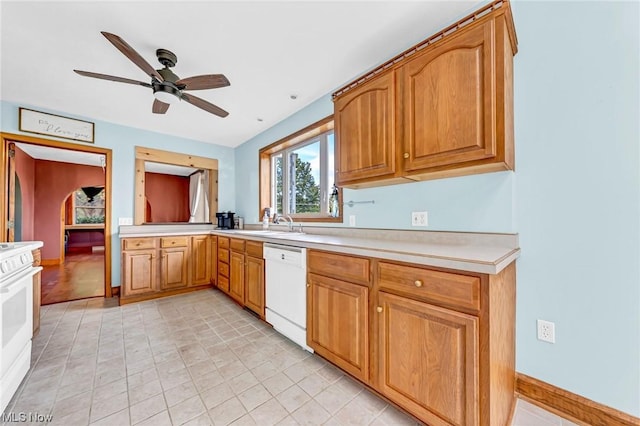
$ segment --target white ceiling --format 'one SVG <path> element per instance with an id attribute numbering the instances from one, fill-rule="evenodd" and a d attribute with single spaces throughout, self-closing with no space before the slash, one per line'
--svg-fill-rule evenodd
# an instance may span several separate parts
<path id="1" fill-rule="evenodd" d="M 92 153 L 45 146 L 25 143 L 15 143 L 18 148 L 34 159 L 85 165 L 101 167 L 104 166 L 105 156 L 101 154 Z M 155 173 L 183 176 L 188 176 L 198 170 L 195 168 L 145 161 L 145 171 Z"/>
<path id="2" fill-rule="evenodd" d="M 101 154 L 70 150 L 39 145 L 22 143 L 16 143 L 16 146 L 28 155 L 35 159 L 86 165 L 93 166 L 102 167 L 105 156 Z"/>
<path id="3" fill-rule="evenodd" d="M 145 161 L 145 171 L 155 173 L 175 175 L 186 177 L 197 171 L 198 169 L 183 166 Z"/>
<path id="4" fill-rule="evenodd" d="M 475 9 L 486 1 L 195 1 L 189 2 L 167 1 L 77 1 L 13 2 L 1 0 L 0 5 L 0 99 L 84 117 L 232 147 L 239 145 L 326 94 L 331 92 Z M 79 76 L 71 70 L 78 69 L 148 82 L 149 78 L 101 35 L 100 30 L 118 34 L 155 68 L 161 68 L 154 54 L 157 48 L 169 49 L 179 57 L 174 72 L 182 78 L 202 74 L 222 73 L 231 81 L 231 87 L 192 92 L 230 112 L 227 118 L 219 118 L 184 102 L 172 105 L 166 115 L 151 114 L 153 96 L 150 88 Z"/>

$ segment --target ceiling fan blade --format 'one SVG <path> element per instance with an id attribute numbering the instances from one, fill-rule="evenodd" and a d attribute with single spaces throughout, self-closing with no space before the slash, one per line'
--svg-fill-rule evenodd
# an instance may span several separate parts
<path id="1" fill-rule="evenodd" d="M 165 114 L 169 108 L 170 104 L 162 102 L 157 99 L 155 99 L 152 108 L 152 112 L 156 114 Z"/>
<path id="2" fill-rule="evenodd" d="M 226 117 L 228 114 L 228 112 L 200 98 L 182 92 L 181 99 L 195 106 L 213 114 L 222 117 Z"/>
<path id="3" fill-rule="evenodd" d="M 156 79 L 161 82 L 165 81 L 160 74 L 139 54 L 125 41 L 118 36 L 107 32 L 102 31 L 101 33 L 119 50 L 136 65 L 148 75 Z"/>
<path id="4" fill-rule="evenodd" d="M 76 70 L 73 71 L 82 76 L 90 77 L 112 81 L 125 83 L 138 85 L 146 87 L 152 87 L 151 84 L 135 80 L 103 74 L 84 71 Z"/>
<path id="5" fill-rule="evenodd" d="M 185 87 L 181 90 L 198 90 L 211 89 L 229 86 L 231 84 L 226 77 L 222 74 L 211 74 L 209 75 L 203 75 L 190 77 L 178 80 L 175 84 L 178 86 L 184 85 Z"/>

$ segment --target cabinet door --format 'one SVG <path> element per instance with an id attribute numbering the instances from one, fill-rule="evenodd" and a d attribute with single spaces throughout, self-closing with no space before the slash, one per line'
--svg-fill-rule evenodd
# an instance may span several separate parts
<path id="1" fill-rule="evenodd" d="M 166 290 L 184 287 L 186 287 L 188 283 L 188 247 L 182 248 L 170 248 L 160 250 L 161 259 L 160 260 L 160 285 L 162 290 Z"/>
<path id="2" fill-rule="evenodd" d="M 338 185 L 364 179 L 383 176 L 393 175 L 396 169 L 395 164 L 395 81 L 393 72 L 389 71 L 350 91 L 335 100 L 334 108 L 336 147 L 336 176 Z"/>
<path id="3" fill-rule="evenodd" d="M 307 344 L 319 354 L 356 377 L 367 382 L 369 377 L 368 300 L 369 290 L 367 286 L 354 284 L 310 273 L 307 297 Z"/>
<path id="4" fill-rule="evenodd" d="M 211 283 L 211 266 L 212 262 L 211 258 L 210 241 L 209 237 L 205 235 L 206 236 L 195 236 L 191 237 L 191 254 L 190 258 L 191 264 L 191 276 L 190 285 L 203 285 Z"/>
<path id="5" fill-rule="evenodd" d="M 440 45 L 412 59 L 399 70 L 402 77 L 402 96 L 399 98 L 404 112 L 403 139 L 405 143 L 403 155 L 405 171 L 416 171 L 434 167 L 452 165 L 496 156 L 496 132 L 495 78 L 492 41 L 493 20 L 487 24 L 453 37 Z"/>
<path id="6" fill-rule="evenodd" d="M 244 287 L 245 283 L 244 272 L 244 262 L 245 256 L 243 253 L 231 252 L 230 259 L 229 295 L 239 303 L 244 304 Z"/>
<path id="7" fill-rule="evenodd" d="M 379 368 L 378 385 L 380 392 L 430 425 L 478 425 L 478 321 L 476 317 L 379 291 L 377 311 Z"/>
<path id="8" fill-rule="evenodd" d="M 246 265 L 245 300 L 244 305 L 264 318 L 265 300 L 264 264 L 264 259 L 247 256 L 246 259 Z"/>
<path id="9" fill-rule="evenodd" d="M 122 290 L 123 296 L 130 296 L 152 292 L 156 290 L 155 283 L 157 271 L 156 266 L 155 250 L 134 250 L 136 251 L 123 252 L 122 261 Z"/>

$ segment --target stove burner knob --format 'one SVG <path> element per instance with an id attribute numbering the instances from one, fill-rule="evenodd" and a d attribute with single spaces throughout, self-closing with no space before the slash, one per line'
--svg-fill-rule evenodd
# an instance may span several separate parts
<path id="1" fill-rule="evenodd" d="M 6 261 L 1 263 L 0 264 L 0 270 L 2 273 L 6 273 L 8 270 L 8 262 Z"/>

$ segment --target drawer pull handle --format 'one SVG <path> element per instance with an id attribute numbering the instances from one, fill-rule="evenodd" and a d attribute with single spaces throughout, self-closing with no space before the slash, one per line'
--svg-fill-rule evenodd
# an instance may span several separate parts
<path id="1" fill-rule="evenodd" d="M 379 305 L 376 309 L 378 313 L 382 313 L 383 312 L 383 308 L 380 306 Z"/>
<path id="2" fill-rule="evenodd" d="M 410 155 L 409 154 L 408 152 L 405 152 L 403 155 L 404 158 L 407 159 L 408 159 Z"/>
<path id="3" fill-rule="evenodd" d="M 416 280 L 414 283 L 416 287 L 422 287 L 423 283 L 421 280 Z"/>

